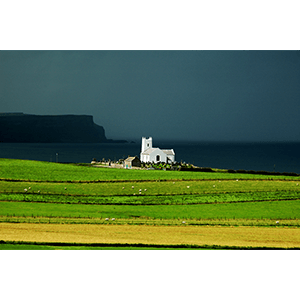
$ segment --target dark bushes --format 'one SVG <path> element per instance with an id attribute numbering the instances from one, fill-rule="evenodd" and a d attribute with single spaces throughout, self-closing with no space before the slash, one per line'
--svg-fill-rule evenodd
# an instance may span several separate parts
<path id="1" fill-rule="evenodd" d="M 195 168 L 193 167 L 187 168 L 189 167 L 182 167 L 178 170 L 182 171 L 186 171 L 199 172 L 216 172 L 210 168 L 204 167 Z"/>
<path id="2" fill-rule="evenodd" d="M 289 176 L 300 176 L 299 174 L 292 172 L 291 173 L 285 172 L 282 173 L 278 172 L 265 171 L 261 170 L 259 171 L 249 170 L 250 171 L 244 170 L 238 170 L 228 169 L 228 173 L 238 173 L 249 174 L 266 175 Z"/>

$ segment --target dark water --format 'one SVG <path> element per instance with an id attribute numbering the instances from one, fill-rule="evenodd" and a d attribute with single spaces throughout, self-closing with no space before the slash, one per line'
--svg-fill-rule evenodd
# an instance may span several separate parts
<path id="1" fill-rule="evenodd" d="M 232 143 L 210 142 L 157 142 L 152 146 L 164 149 L 175 149 L 175 160 L 194 164 L 203 167 L 207 167 L 229 169 L 259 170 L 283 172 L 293 172 L 300 173 L 300 143 Z M 136 155 L 139 157 L 140 151 L 140 143 L 116 144 L 46 144 L 42 143 L 38 144 L 32 143 L 0 143 L 0 157 L 5 158 L 10 158 L 58 162 L 82 162 L 89 163 L 94 158 L 101 160 L 102 158 L 114 160 Z"/>

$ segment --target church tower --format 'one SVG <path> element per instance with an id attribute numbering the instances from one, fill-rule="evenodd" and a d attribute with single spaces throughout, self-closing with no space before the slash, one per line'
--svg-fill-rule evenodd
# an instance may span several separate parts
<path id="1" fill-rule="evenodd" d="M 144 137 L 142 137 L 142 146 L 141 153 L 142 153 L 147 150 L 147 149 L 152 148 L 152 137 L 150 137 L 147 139 Z"/>

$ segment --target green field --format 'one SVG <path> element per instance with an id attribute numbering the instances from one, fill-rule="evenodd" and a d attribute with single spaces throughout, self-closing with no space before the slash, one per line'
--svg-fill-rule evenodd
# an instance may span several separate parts
<path id="1" fill-rule="evenodd" d="M 228 173 L 224 170 L 215 170 L 215 172 L 201 172 L 150 170 L 129 170 L 98 167 L 87 165 L 63 164 L 22 160 L 0 159 L 0 224 L 19 223 L 42 224 L 93 224 L 145 226 L 231 226 L 243 228 L 249 226 L 256 228 L 267 227 L 300 229 L 300 177 L 293 176 Z M 21 249 L 23 246 L 1 244 L 0 249 L 14 248 Z M 69 247 L 77 249 L 74 245 Z"/>
<path id="2" fill-rule="evenodd" d="M 120 181 L 133 180 L 169 180 L 176 179 L 180 180 L 191 179 L 204 179 L 208 180 L 215 179 L 215 180 L 222 179 L 269 179 L 300 180 L 300 177 L 266 175 L 248 174 L 232 174 L 227 172 L 227 170 L 217 170 L 217 172 L 207 174 L 206 172 L 183 172 L 156 170 L 133 170 L 123 169 L 101 168 L 101 172 L 98 167 L 92 167 L 88 164 L 59 164 L 48 162 L 22 160 L 2 159 L 0 157 L 0 179 L 11 179 L 31 181 L 52 181 L 56 182 L 61 181 L 99 181 L 103 180 L 108 181 L 112 181 L 116 180 Z"/>
<path id="3" fill-rule="evenodd" d="M 21 243 L 8 242 L 1 244 L 0 249 L 3 250 L 186 250 L 201 249 L 205 249 L 209 250 L 209 247 L 201 247 L 203 248 L 189 246 L 183 247 L 179 247 L 175 245 L 174 247 L 162 247 L 154 245 L 150 247 L 145 246 L 141 245 L 140 246 L 130 245 L 95 245 L 89 246 L 90 245 L 62 244 L 57 243 L 56 245 L 39 243 L 41 244 L 26 243 L 24 242 Z"/>

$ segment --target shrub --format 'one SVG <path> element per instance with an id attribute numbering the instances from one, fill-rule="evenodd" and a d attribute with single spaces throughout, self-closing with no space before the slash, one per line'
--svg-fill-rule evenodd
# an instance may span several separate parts
<path id="1" fill-rule="evenodd" d="M 298 176 L 298 174 L 293 172 L 289 173 L 290 176 Z"/>
<path id="2" fill-rule="evenodd" d="M 185 167 L 181 167 L 180 166 L 179 171 L 185 171 L 200 172 L 216 172 L 210 168 L 204 168 L 200 167 L 202 168 Z"/>
<path id="3" fill-rule="evenodd" d="M 203 172 L 216 172 L 210 168 L 206 167 L 202 168 L 199 169 Z M 195 170 L 196 170 L 196 169 L 195 168 Z"/>
<path id="4" fill-rule="evenodd" d="M 249 173 L 247 174 L 257 174 L 257 172 L 253 170 L 251 170 L 247 172 Z"/>

